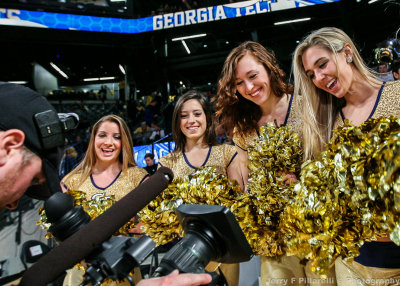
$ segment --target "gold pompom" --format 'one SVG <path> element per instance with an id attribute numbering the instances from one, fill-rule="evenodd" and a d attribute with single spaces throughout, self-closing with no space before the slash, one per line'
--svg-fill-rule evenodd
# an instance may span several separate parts
<path id="1" fill-rule="evenodd" d="M 308 161 L 303 164 L 301 172 L 300 182 L 295 185 L 296 196 L 289 204 L 283 218 L 286 227 L 288 252 L 307 259 L 311 260 L 311 270 L 325 278 L 336 258 L 340 256 L 346 259 L 351 259 L 359 255 L 359 248 L 366 241 L 370 241 L 389 234 L 394 242 L 400 246 L 399 234 L 400 218 L 399 190 L 400 176 L 400 120 L 394 117 L 382 118 L 372 119 L 357 127 L 353 126 L 346 121 L 343 126 L 334 131 L 332 139 L 315 161 Z"/>
<path id="2" fill-rule="evenodd" d="M 260 129 L 260 136 L 254 139 L 254 144 L 248 147 L 248 154 L 249 160 L 248 167 L 250 171 L 248 189 L 249 194 L 244 198 L 245 213 L 240 214 L 236 214 L 238 220 L 255 254 L 262 256 L 279 256 L 285 254 L 284 234 L 282 230 L 281 216 L 287 204 L 294 196 L 293 186 L 294 182 L 289 180 L 285 182 L 285 177 L 289 174 L 298 177 L 302 160 L 302 150 L 299 136 L 293 131 L 292 127 L 288 126 L 276 127 L 272 123 L 268 123 Z"/>
<path id="3" fill-rule="evenodd" d="M 74 198 L 74 207 L 81 206 L 87 214 L 88 213 L 92 220 L 100 215 L 109 208 L 115 203 L 115 196 L 106 196 L 102 194 L 98 196 L 92 200 L 87 200 L 85 193 L 81 191 L 71 190 L 66 193 Z M 40 225 L 43 230 L 48 230 L 51 225 L 47 220 L 47 217 L 45 212 L 44 207 L 39 209 L 40 220 L 36 224 Z M 134 223 L 130 221 L 120 228 L 114 235 L 124 235 L 128 234 L 129 230 L 134 227 Z M 46 238 L 50 238 L 51 234 L 49 232 L 46 234 Z"/>
<path id="4" fill-rule="evenodd" d="M 234 203 L 235 199 L 243 195 L 237 182 L 230 181 L 226 176 L 215 172 L 215 167 L 203 167 L 198 169 L 193 173 L 183 178 L 175 178 L 171 184 L 154 200 L 147 205 L 139 214 L 143 232 L 150 236 L 158 245 L 163 245 L 176 239 L 183 236 L 182 230 L 176 215 L 175 211 L 180 204 L 196 204 L 221 205 L 229 207 Z"/>

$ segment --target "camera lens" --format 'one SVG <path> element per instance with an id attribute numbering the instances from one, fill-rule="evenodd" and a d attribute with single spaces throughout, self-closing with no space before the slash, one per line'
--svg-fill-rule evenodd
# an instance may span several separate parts
<path id="1" fill-rule="evenodd" d="M 180 241 L 165 255 L 156 271 L 154 276 L 157 277 L 167 275 L 175 269 L 180 269 L 181 272 L 192 273 L 204 273 L 204 267 L 212 260 L 220 256 L 224 251 L 224 247 L 217 237 L 214 234 L 211 229 L 199 221 L 194 221 L 188 223 L 185 237 Z"/>
<path id="2" fill-rule="evenodd" d="M 46 201 L 44 206 L 48 220 L 52 224 L 48 231 L 59 241 L 63 241 L 67 238 L 90 222 L 91 219 L 89 215 L 85 212 L 81 206 L 74 208 L 74 201 L 73 197 L 63 193 L 57 193 L 52 196 Z"/>

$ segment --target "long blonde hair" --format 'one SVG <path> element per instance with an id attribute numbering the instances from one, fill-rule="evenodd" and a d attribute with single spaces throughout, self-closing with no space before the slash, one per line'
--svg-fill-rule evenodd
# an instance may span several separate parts
<path id="1" fill-rule="evenodd" d="M 310 33 L 297 47 L 294 53 L 293 64 L 294 84 L 295 88 L 294 92 L 296 97 L 301 96 L 304 108 L 303 121 L 304 157 L 305 160 L 314 158 L 316 154 L 322 151 L 326 143 L 328 143 L 332 135 L 332 130 L 340 109 L 345 105 L 344 99 L 339 99 L 316 87 L 309 76 L 305 72 L 302 61 L 302 57 L 306 50 L 311 47 L 316 46 L 323 48 L 333 53 L 338 71 L 338 80 L 341 81 L 340 73 L 338 63 L 338 53 L 342 51 L 346 44 L 350 45 L 353 51 L 353 65 L 363 78 L 371 84 L 377 84 L 380 82 L 375 73 L 367 67 L 350 37 L 340 29 L 332 27 L 325 27 Z"/>
<path id="2" fill-rule="evenodd" d="M 95 164 L 97 159 L 94 146 L 96 134 L 102 123 L 107 122 L 111 122 L 115 123 L 119 126 L 121 137 L 121 152 L 119 156 L 119 160 L 122 165 L 122 172 L 124 172 L 130 167 L 137 166 L 134 160 L 133 151 L 133 143 L 131 135 L 128 127 L 124 120 L 120 117 L 116 115 L 106 115 L 96 122 L 92 128 L 90 139 L 86 153 L 81 163 L 68 174 L 66 176 L 63 180 L 66 181 L 72 176 L 78 173 L 80 176 L 78 185 L 81 185 L 90 175 Z"/>

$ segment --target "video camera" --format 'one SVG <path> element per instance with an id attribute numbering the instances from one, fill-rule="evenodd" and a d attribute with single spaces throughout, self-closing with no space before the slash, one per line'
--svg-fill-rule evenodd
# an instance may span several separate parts
<path id="1" fill-rule="evenodd" d="M 176 269 L 183 273 L 205 273 L 205 266 L 211 261 L 226 263 L 237 263 L 250 260 L 253 253 L 246 239 L 233 214 L 226 207 L 211 205 L 180 205 L 177 210 L 179 220 L 186 235 L 166 254 L 153 274 L 156 277 L 167 275 Z M 100 285 L 105 278 L 120 280 L 127 278 L 130 283 L 134 285 L 129 273 L 143 262 L 155 249 L 155 243 L 145 234 L 141 239 L 126 237 L 112 237 L 102 244 L 101 248 L 90 254 L 85 260 L 89 266 L 84 277 L 83 285 L 90 283 L 94 285 Z M 74 207 L 73 198 L 67 194 L 57 193 L 44 203 L 48 220 L 51 225 L 49 231 L 58 240 L 62 241 L 83 227 L 90 221 L 90 217 L 86 214 L 81 206 Z"/>
<path id="2" fill-rule="evenodd" d="M 39 131 L 41 136 L 41 142 L 44 149 L 51 149 L 55 147 L 64 146 L 64 133 L 77 127 L 79 120 L 78 114 L 72 113 L 57 113 L 51 110 L 46 110 L 48 111 L 41 112 L 34 115 L 34 120 L 35 124 Z"/>

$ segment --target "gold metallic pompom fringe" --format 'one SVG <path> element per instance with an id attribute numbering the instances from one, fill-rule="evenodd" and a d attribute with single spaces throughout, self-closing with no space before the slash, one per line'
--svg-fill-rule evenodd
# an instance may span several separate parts
<path id="1" fill-rule="evenodd" d="M 260 129 L 260 136 L 254 140 L 254 145 L 248 147 L 248 154 L 249 160 L 248 167 L 250 171 L 249 176 L 248 193 L 246 205 L 250 214 L 242 218 L 239 214 L 237 217 L 256 255 L 274 257 L 285 254 L 284 234 L 282 231 L 283 226 L 281 220 L 282 213 L 285 209 L 287 204 L 294 196 L 293 186 L 294 182 L 289 180 L 285 183 L 284 179 L 287 174 L 295 175 L 298 179 L 302 158 L 302 150 L 299 135 L 293 131 L 292 127 L 288 126 L 276 127 L 272 123 L 268 123 Z M 245 225 L 241 220 L 246 221 Z"/>
<path id="2" fill-rule="evenodd" d="M 231 209 L 243 231 L 255 255 L 278 256 L 284 253 L 283 237 L 280 228 L 280 216 L 289 199 L 293 197 L 293 184 L 284 184 L 283 179 L 287 173 L 299 174 L 302 156 L 299 137 L 290 127 L 275 128 L 272 124 L 261 128 L 261 136 L 255 140 L 255 147 L 248 147 L 251 174 L 249 186 L 250 192 L 245 194 L 241 192 L 238 184 L 229 180 L 226 176 L 217 174 L 214 167 L 200 168 L 192 174 L 183 178 L 176 178 L 163 193 L 154 200 L 143 210 L 139 213 L 143 231 L 151 237 L 159 245 L 165 244 L 183 235 L 175 213 L 176 208 L 181 204 L 206 204 L 223 205 Z"/>
<path id="3" fill-rule="evenodd" d="M 203 167 L 198 169 L 193 173 L 183 178 L 175 178 L 171 184 L 154 200 L 151 202 L 139 213 L 142 231 L 148 235 L 155 241 L 157 245 L 163 245 L 176 239 L 183 236 L 182 230 L 176 215 L 175 211 L 180 204 L 201 204 L 231 206 L 236 198 L 243 196 L 239 185 L 235 182 L 230 181 L 225 175 L 217 174 L 214 167 Z"/>
<path id="4" fill-rule="evenodd" d="M 92 220 L 103 213 L 106 210 L 112 206 L 115 202 L 114 196 L 99 195 L 95 199 L 91 200 L 87 200 L 85 192 L 72 190 L 67 192 L 67 194 L 72 196 L 75 200 L 74 201 L 74 207 L 82 206 L 85 212 L 88 213 Z M 47 220 L 47 217 L 45 212 L 44 207 L 39 209 L 40 220 L 36 224 L 40 225 L 42 229 L 47 230 L 49 229 L 50 225 Z M 130 221 L 120 228 L 114 235 L 127 235 L 130 229 L 134 228 L 134 222 Z M 46 234 L 46 238 L 50 238 L 51 234 L 49 232 Z"/>
<path id="5" fill-rule="evenodd" d="M 340 256 L 346 259 L 351 259 L 359 255 L 359 248 L 365 242 L 389 235 L 396 244 L 400 246 L 400 120 L 393 117 L 372 119 L 358 127 L 354 127 L 346 121 L 343 126 L 334 131 L 333 138 L 316 160 L 305 162 L 302 167 L 300 181 L 295 186 L 296 197 L 291 201 L 284 215 L 283 221 L 285 225 L 286 239 L 289 254 L 294 254 L 311 261 L 311 270 L 325 278 L 328 273 L 329 267 L 333 266 L 335 259 Z"/>

